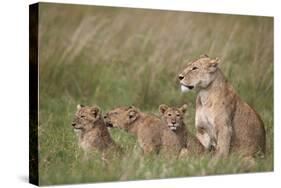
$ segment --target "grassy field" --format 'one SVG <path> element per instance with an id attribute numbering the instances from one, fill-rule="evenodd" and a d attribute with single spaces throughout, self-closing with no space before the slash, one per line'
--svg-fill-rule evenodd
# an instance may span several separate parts
<path id="1" fill-rule="evenodd" d="M 40 4 L 39 41 L 40 106 L 39 123 L 39 172 L 41 185 L 107 181 L 163 178 L 232 173 L 273 171 L 273 18 L 178 12 L 109 8 L 101 7 Z M 185 103 L 190 103 L 192 107 L 188 111 L 185 120 L 190 131 L 194 133 L 195 93 L 181 94 L 177 80 L 177 76 L 184 66 L 183 59 L 193 59 L 205 53 L 212 57 L 218 57 L 222 59 L 220 66 L 226 76 L 241 97 L 257 110 L 265 123 L 267 138 L 267 153 L 265 158 L 258 160 L 256 166 L 250 168 L 245 166 L 237 156 L 232 155 L 229 159 L 220 162 L 212 168 L 207 167 L 211 156 L 194 157 L 177 160 L 168 160 L 160 156 L 151 156 L 141 157 L 138 153 L 138 148 L 134 137 L 119 130 L 110 130 L 113 137 L 126 151 L 122 157 L 112 159 L 109 165 L 103 163 L 100 159 L 98 154 L 94 155 L 88 160 L 83 160 L 83 153 L 78 147 L 71 123 L 78 103 L 90 105 L 97 104 L 105 111 L 120 105 L 134 105 L 142 110 L 147 112 L 158 113 L 158 106 L 163 103 L 170 105 L 181 105 Z"/>

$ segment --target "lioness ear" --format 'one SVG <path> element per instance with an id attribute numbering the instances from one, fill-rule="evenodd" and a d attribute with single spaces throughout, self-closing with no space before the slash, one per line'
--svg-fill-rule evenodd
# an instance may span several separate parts
<path id="1" fill-rule="evenodd" d="M 218 65 L 220 61 L 220 59 L 218 58 L 214 58 L 216 59 L 211 59 L 213 60 L 209 61 L 209 67 L 211 72 L 213 72 L 217 70 Z"/>
<path id="2" fill-rule="evenodd" d="M 168 108 L 168 106 L 164 104 L 161 104 L 159 107 L 159 112 L 163 114 L 165 113 L 165 112 Z"/>
<path id="3" fill-rule="evenodd" d="M 188 106 L 189 105 L 185 104 L 181 107 L 180 106 L 180 110 L 183 112 L 181 113 L 185 113 L 187 110 Z"/>
<path id="4" fill-rule="evenodd" d="M 97 117 L 98 115 L 101 111 L 101 109 L 99 107 L 95 106 L 91 108 L 91 112 L 94 117 Z"/>
<path id="5" fill-rule="evenodd" d="M 84 105 L 78 104 L 77 106 L 77 110 L 80 110 L 83 106 L 84 108 Z"/>
<path id="6" fill-rule="evenodd" d="M 217 66 L 219 64 L 220 60 L 217 56 L 216 58 L 211 60 L 212 61 L 209 61 L 210 66 Z"/>

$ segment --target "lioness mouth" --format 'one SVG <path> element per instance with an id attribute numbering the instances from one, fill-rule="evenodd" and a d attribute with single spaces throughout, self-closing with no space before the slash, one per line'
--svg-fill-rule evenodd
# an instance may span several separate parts
<path id="1" fill-rule="evenodd" d="M 192 88 L 193 90 L 194 86 L 184 85 L 186 87 L 191 90 Z"/>
<path id="2" fill-rule="evenodd" d="M 181 88 L 182 92 L 187 92 L 193 89 L 195 87 L 193 86 L 181 84 Z"/>

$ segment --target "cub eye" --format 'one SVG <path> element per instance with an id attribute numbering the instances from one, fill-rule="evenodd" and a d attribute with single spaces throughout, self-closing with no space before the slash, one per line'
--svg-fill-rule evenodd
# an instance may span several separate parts
<path id="1" fill-rule="evenodd" d="M 82 118 L 85 118 L 85 116 L 83 115 L 79 116 Z"/>
<path id="2" fill-rule="evenodd" d="M 171 116 L 173 114 L 169 113 L 168 116 Z"/>
<path id="3" fill-rule="evenodd" d="M 177 114 L 178 118 L 180 115 L 181 114 Z"/>
<path id="4" fill-rule="evenodd" d="M 193 67 L 192 70 L 197 70 L 199 68 L 197 67 Z"/>

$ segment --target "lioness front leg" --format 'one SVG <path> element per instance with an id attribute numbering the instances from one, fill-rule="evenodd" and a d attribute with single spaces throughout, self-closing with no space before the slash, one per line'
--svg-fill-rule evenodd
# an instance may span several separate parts
<path id="1" fill-rule="evenodd" d="M 196 136 L 197 138 L 204 147 L 209 150 L 211 147 L 211 139 L 208 133 L 207 132 L 197 131 Z"/>
<path id="2" fill-rule="evenodd" d="M 229 153 L 231 140 L 232 136 L 232 128 L 227 122 L 223 121 L 218 121 L 216 125 L 217 129 L 217 145 L 216 149 L 215 158 L 227 157 Z M 226 123 L 223 123 L 224 122 Z"/>

